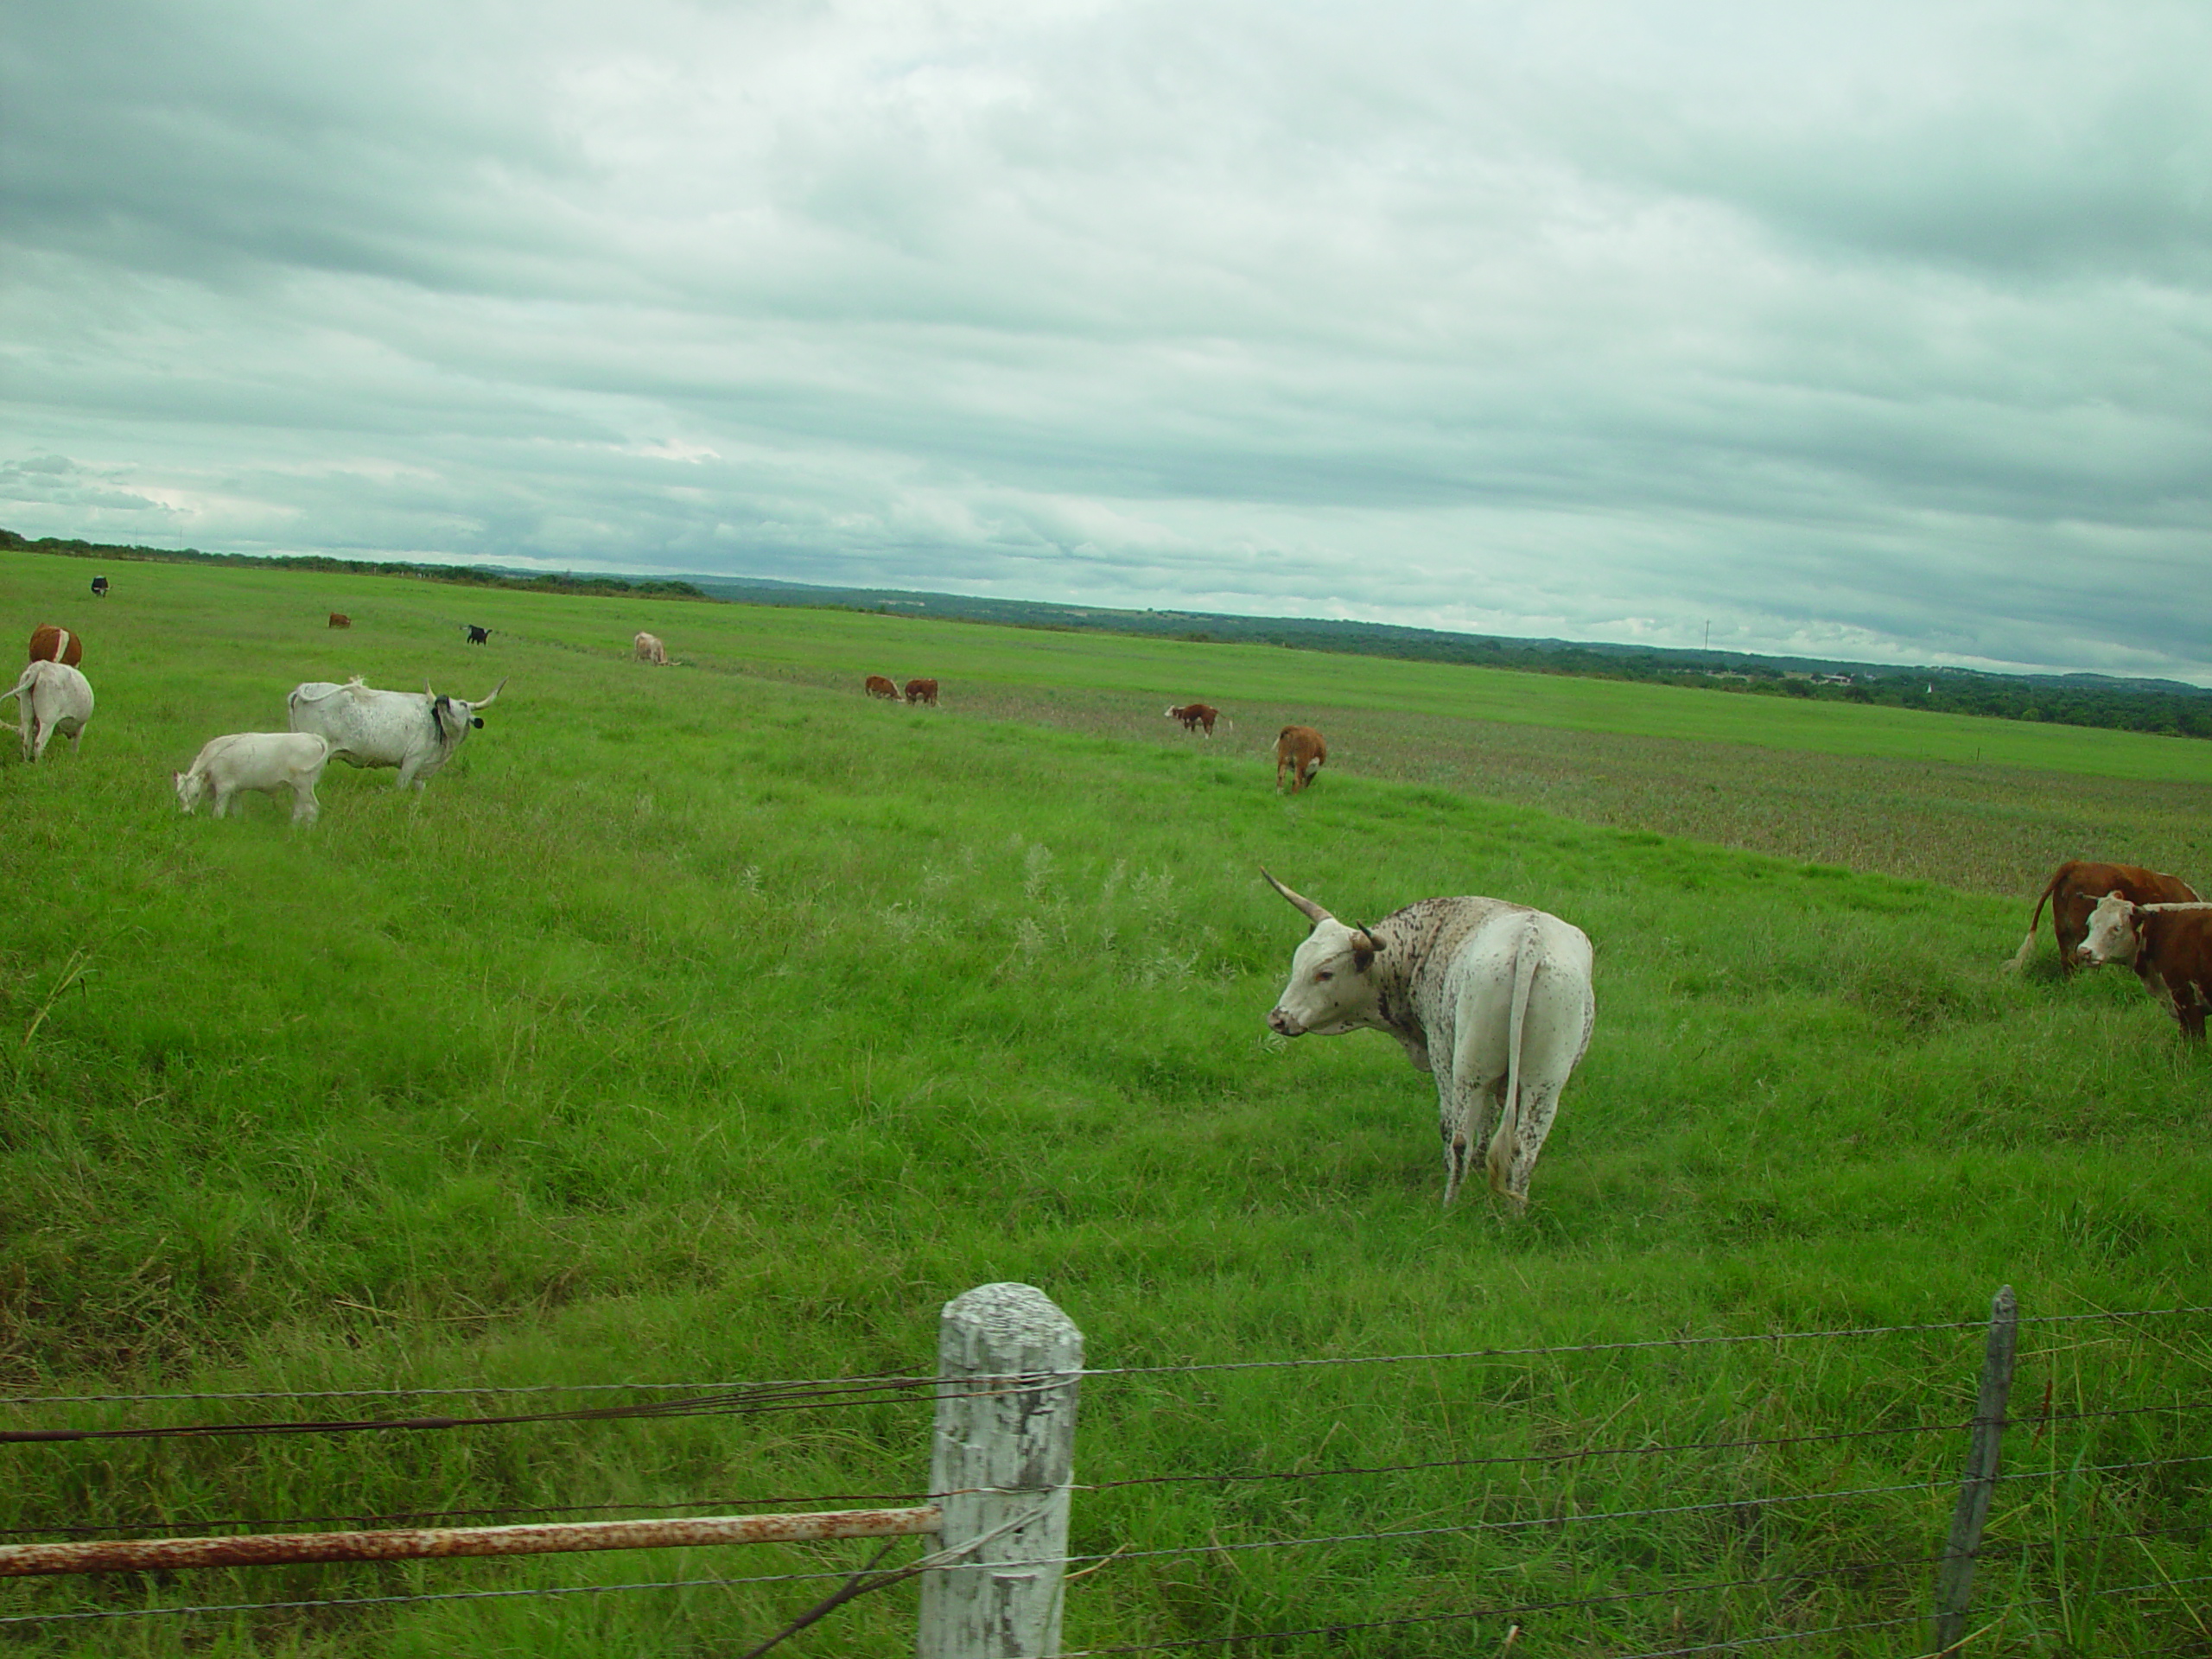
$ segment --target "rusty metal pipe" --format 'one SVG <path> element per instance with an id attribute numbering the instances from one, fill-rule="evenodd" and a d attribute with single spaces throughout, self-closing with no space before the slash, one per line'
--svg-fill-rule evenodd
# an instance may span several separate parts
<path id="1" fill-rule="evenodd" d="M 923 1535 L 938 1531 L 942 1512 L 936 1504 L 916 1507 L 794 1514 L 542 1524 L 465 1529 L 437 1528 L 0 1546 L 0 1577 L 189 1567 L 486 1556 Z"/>

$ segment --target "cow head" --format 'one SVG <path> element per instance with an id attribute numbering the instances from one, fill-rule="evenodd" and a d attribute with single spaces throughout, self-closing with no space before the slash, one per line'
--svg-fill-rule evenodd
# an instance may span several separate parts
<path id="1" fill-rule="evenodd" d="M 2075 952 L 2077 961 L 2086 966 L 2099 966 L 2114 963 L 2133 966 L 2141 944 L 2137 925 L 2142 910 L 2117 889 L 2100 899 L 2088 918 L 2087 934 Z"/>
<path id="2" fill-rule="evenodd" d="M 1366 931 L 1339 922 L 1324 908 L 1287 888 L 1263 869 L 1262 874 L 1272 887 L 1312 920 L 1313 931 L 1294 953 L 1290 979 L 1267 1019 L 1270 1028 L 1281 1035 L 1338 1034 L 1376 1021 L 1379 988 L 1372 969 L 1382 946 Z"/>
<path id="3" fill-rule="evenodd" d="M 205 794 L 206 784 L 205 774 L 196 772 L 177 772 L 173 773 L 173 783 L 181 810 L 189 816 Z"/>

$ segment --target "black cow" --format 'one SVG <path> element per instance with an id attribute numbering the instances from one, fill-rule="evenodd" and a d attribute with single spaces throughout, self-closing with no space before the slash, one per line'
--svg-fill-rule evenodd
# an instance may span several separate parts
<path id="1" fill-rule="evenodd" d="M 490 629 L 474 625 L 467 625 L 467 643 L 474 645 L 486 645 L 488 641 Z"/>
<path id="2" fill-rule="evenodd" d="M 109 581 L 104 575 L 96 576 L 91 582 L 91 591 L 95 597 L 105 598 L 109 588 Z"/>

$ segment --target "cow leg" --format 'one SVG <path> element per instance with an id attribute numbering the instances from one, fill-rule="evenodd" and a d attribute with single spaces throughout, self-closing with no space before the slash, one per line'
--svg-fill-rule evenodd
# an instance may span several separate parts
<path id="1" fill-rule="evenodd" d="M 1489 1071 L 1478 1045 L 1456 1053 L 1451 1067 L 1439 1074 L 1440 1123 L 1446 1174 L 1444 1205 L 1452 1204 L 1485 1141 L 1501 1101 L 1504 1079 L 1503 1071 Z"/>
<path id="2" fill-rule="evenodd" d="M 319 816 L 319 806 L 313 781 L 296 779 L 292 785 L 295 799 L 292 820 L 295 823 L 315 822 Z"/>

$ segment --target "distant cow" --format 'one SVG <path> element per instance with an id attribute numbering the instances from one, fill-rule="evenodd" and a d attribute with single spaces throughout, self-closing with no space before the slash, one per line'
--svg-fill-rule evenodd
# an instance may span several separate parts
<path id="1" fill-rule="evenodd" d="M 1203 727 L 1205 735 L 1211 738 L 1220 711 L 1217 708 L 1200 702 L 1194 702 L 1183 706 L 1168 708 L 1165 712 L 1166 717 L 1179 720 L 1187 732 Z"/>
<path id="2" fill-rule="evenodd" d="M 2117 962 L 2131 964 L 2144 985 L 2173 1014 L 2186 1039 L 2205 1041 L 2208 1002 L 2212 1002 L 2212 905 L 2196 903 L 2138 904 L 2114 890 L 2095 905 L 2079 953 L 2087 965 Z"/>
<path id="3" fill-rule="evenodd" d="M 211 814 L 217 818 L 227 816 L 233 797 L 241 790 L 276 794 L 288 789 L 294 794 L 292 821 L 312 823 L 320 816 L 315 788 L 332 752 L 328 740 L 311 732 L 233 734 L 213 738 L 202 747 L 188 770 L 172 774 L 180 809 L 188 816 L 211 791 L 214 800 Z"/>
<path id="4" fill-rule="evenodd" d="M 900 695 L 898 686 L 888 677 L 880 675 L 870 675 L 866 677 L 865 687 L 868 695 L 872 698 L 878 698 L 897 702 Z"/>
<path id="5" fill-rule="evenodd" d="M 916 678 L 907 681 L 904 689 L 905 700 L 908 704 L 925 703 L 934 706 L 938 702 L 938 682 L 934 678 Z"/>
<path id="6" fill-rule="evenodd" d="M 72 668 L 81 663 L 82 649 L 80 638 L 67 630 L 51 624 L 36 626 L 30 636 L 28 660 L 59 662 Z"/>
<path id="7" fill-rule="evenodd" d="M 486 627 L 472 625 L 464 625 L 467 630 L 467 642 L 473 645 L 486 645 L 488 641 L 490 630 Z"/>
<path id="8" fill-rule="evenodd" d="M 94 697 L 88 682 L 77 669 L 65 664 L 40 660 L 29 663 L 11 690 L 0 694 L 0 702 L 13 696 L 18 701 L 21 743 L 23 760 L 34 762 L 41 758 L 52 737 L 57 734 L 68 738 L 73 755 L 77 753 L 83 729 L 94 710 Z"/>
<path id="9" fill-rule="evenodd" d="M 2137 867 L 2071 861 L 2059 866 L 2038 898 L 2027 933 L 2007 969 L 2017 972 L 2024 967 L 2033 951 L 2036 932 L 2045 901 L 2049 901 L 2062 971 L 2069 976 L 2081 963 L 2080 948 L 2088 931 L 2090 913 L 2106 894 L 2115 891 L 2136 904 L 2196 901 L 2200 895 L 2180 878 Z"/>
<path id="10" fill-rule="evenodd" d="M 1325 742 L 1319 732 L 1306 726 L 1294 725 L 1285 727 L 1279 734 L 1274 749 L 1277 767 L 1275 785 L 1280 791 L 1286 766 L 1290 770 L 1292 780 L 1290 793 L 1294 794 L 1309 785 L 1328 756 Z"/>
<path id="11" fill-rule="evenodd" d="M 351 624 L 350 616 L 334 611 L 328 613 L 327 628 L 332 629 L 350 629 Z"/>
<path id="12" fill-rule="evenodd" d="M 636 661 L 666 666 L 668 660 L 664 643 L 660 639 L 652 633 L 641 631 L 635 635 L 633 642 L 633 655 Z"/>
<path id="13" fill-rule="evenodd" d="M 109 581 L 104 575 L 96 576 L 91 582 L 91 591 L 95 597 L 105 598 L 109 591 Z"/>
<path id="14" fill-rule="evenodd" d="M 330 741 L 332 757 L 359 768 L 398 767 L 397 786 L 421 788 L 454 755 L 471 728 L 483 726 L 480 710 L 492 705 L 507 682 L 504 679 L 486 697 L 473 702 L 432 693 L 427 686 L 424 694 L 367 688 L 358 676 L 346 683 L 305 683 L 295 688 L 286 699 L 291 731 L 317 734 Z"/>
<path id="15" fill-rule="evenodd" d="M 1592 946 L 1580 930 L 1546 912 L 1495 899 L 1465 896 L 1423 899 L 1363 930 L 1348 926 L 1262 871 L 1272 886 L 1311 919 L 1313 931 L 1294 953 L 1290 978 L 1267 1020 L 1278 1035 L 1336 1034 L 1363 1027 L 1381 1030 L 1399 1040 L 1415 1069 L 1432 1072 L 1437 1085 L 1449 1205 L 1481 1146 L 1491 1187 L 1517 1210 L 1526 1208 L 1530 1175 L 1552 1123 L 1560 1094 L 1586 1049 L 1595 1024 Z"/>

